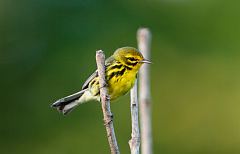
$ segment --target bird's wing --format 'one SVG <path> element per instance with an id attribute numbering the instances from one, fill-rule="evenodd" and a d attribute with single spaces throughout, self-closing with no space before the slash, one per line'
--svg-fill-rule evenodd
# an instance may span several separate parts
<path id="1" fill-rule="evenodd" d="M 82 89 L 86 89 L 88 86 L 88 85 L 92 79 L 93 79 L 98 76 L 98 74 L 97 69 L 85 82 L 82 87 Z"/>
<path id="2" fill-rule="evenodd" d="M 86 89 L 91 81 L 92 80 L 96 77 L 98 76 L 98 74 L 97 69 L 85 82 L 82 87 L 82 89 Z M 112 56 L 108 58 L 107 58 L 105 62 L 105 67 L 107 68 L 109 65 L 113 63 L 114 59 Z"/>
<path id="3" fill-rule="evenodd" d="M 107 67 L 112 64 L 113 64 L 115 60 L 113 56 L 112 56 L 108 58 L 107 58 L 105 62 L 105 66 Z"/>

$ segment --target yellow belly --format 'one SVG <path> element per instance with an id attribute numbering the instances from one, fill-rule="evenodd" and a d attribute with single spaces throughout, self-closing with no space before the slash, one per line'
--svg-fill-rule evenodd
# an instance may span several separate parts
<path id="1" fill-rule="evenodd" d="M 130 72 L 126 71 L 122 76 L 115 76 L 108 81 L 108 87 L 109 93 L 111 100 L 113 100 L 127 93 L 133 86 L 135 82 L 136 76 L 136 72 Z"/>

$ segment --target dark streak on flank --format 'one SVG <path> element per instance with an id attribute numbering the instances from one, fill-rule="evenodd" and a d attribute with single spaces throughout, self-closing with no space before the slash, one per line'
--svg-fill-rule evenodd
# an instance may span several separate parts
<path id="1" fill-rule="evenodd" d="M 117 76 L 122 76 L 125 72 L 126 70 L 127 69 L 123 67 L 123 69 L 121 71 L 117 72 Z"/>
<path id="2" fill-rule="evenodd" d="M 124 65 L 119 64 L 121 65 L 114 65 L 109 68 L 109 70 L 112 69 L 119 69 Z"/>
<path id="3" fill-rule="evenodd" d="M 100 95 L 100 90 L 94 95 L 96 96 Z"/>
<path id="4" fill-rule="evenodd" d="M 96 85 L 99 85 L 99 81 L 98 82 L 97 80 Z"/>
<path id="5" fill-rule="evenodd" d="M 115 76 L 118 77 L 116 76 L 121 76 L 125 73 L 126 69 L 124 66 L 123 69 L 119 71 L 115 72 L 113 72 L 109 75 L 108 76 L 108 80 L 109 80 Z"/>
<path id="6" fill-rule="evenodd" d="M 124 65 L 124 67 L 128 70 L 132 70 L 132 67 L 131 67 Z"/>
<path id="7" fill-rule="evenodd" d="M 93 79 L 91 83 L 92 86 L 96 81 L 96 79 Z"/>

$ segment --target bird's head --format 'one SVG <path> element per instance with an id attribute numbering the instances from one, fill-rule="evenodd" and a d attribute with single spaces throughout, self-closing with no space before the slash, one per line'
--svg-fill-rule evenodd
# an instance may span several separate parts
<path id="1" fill-rule="evenodd" d="M 133 69 L 137 69 L 138 70 L 143 63 L 145 63 L 150 64 L 151 62 L 150 61 L 145 59 L 141 53 L 135 48 L 131 47 L 123 47 L 121 48 L 120 48 L 115 51 L 113 57 L 114 55 L 115 60 L 119 61 L 119 62 L 128 67 Z"/>

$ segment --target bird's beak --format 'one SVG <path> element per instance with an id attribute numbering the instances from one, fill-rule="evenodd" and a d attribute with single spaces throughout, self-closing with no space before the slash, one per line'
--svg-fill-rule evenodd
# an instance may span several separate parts
<path id="1" fill-rule="evenodd" d="M 152 62 L 146 59 L 144 59 L 139 62 L 143 63 L 152 64 Z"/>

